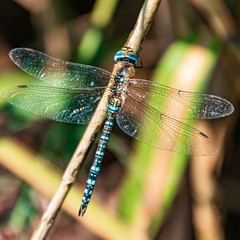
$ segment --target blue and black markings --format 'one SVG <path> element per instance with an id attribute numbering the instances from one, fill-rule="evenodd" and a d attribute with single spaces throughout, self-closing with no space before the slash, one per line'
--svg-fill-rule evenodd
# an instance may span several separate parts
<path id="1" fill-rule="evenodd" d="M 125 82 L 126 74 L 124 69 L 120 68 L 119 72 L 114 76 L 115 83 L 112 89 L 112 95 L 109 101 L 108 108 L 107 118 L 105 122 L 101 136 L 98 145 L 95 155 L 93 163 L 90 169 L 89 177 L 88 178 L 87 183 L 82 200 L 82 203 L 79 212 L 79 216 L 84 216 L 86 210 L 92 194 L 97 178 L 105 152 L 106 147 L 109 140 L 109 137 L 112 130 L 113 124 L 114 118 L 115 120 L 116 115 L 120 109 L 122 102 L 122 95 L 121 91 Z M 115 62 L 124 61 L 125 67 L 134 66 L 137 62 L 137 55 L 129 48 L 122 48 L 121 51 L 117 52 L 114 58 Z"/>

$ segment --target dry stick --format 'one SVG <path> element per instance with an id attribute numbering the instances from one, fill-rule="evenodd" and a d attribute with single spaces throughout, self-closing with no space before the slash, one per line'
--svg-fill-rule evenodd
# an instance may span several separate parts
<path id="1" fill-rule="evenodd" d="M 67 167 L 63 176 L 62 181 L 56 193 L 52 199 L 41 219 L 40 223 L 34 233 L 31 239 L 36 240 L 45 239 L 52 226 L 55 219 L 66 196 L 70 189 L 72 184 L 74 183 L 79 172 L 80 166 L 85 156 L 88 149 L 92 142 L 94 136 L 98 131 L 105 117 L 105 113 L 106 114 L 108 103 L 107 93 L 101 100 L 78 146 Z M 134 51 L 134 52 L 138 53 L 141 47 L 141 45 L 150 27 L 156 12 L 160 4 L 161 0 L 146 0 L 143 5 L 136 23 L 133 30 L 130 34 L 125 46 L 131 47 Z M 116 69 L 113 69 L 113 73 L 114 73 Z"/>
<path id="2" fill-rule="evenodd" d="M 138 17 L 137 21 L 127 40 L 125 44 L 125 46 L 131 47 L 135 53 L 139 53 L 142 44 L 151 26 L 154 17 L 159 6 L 161 2 L 161 0 L 146 0 L 143 5 Z"/>

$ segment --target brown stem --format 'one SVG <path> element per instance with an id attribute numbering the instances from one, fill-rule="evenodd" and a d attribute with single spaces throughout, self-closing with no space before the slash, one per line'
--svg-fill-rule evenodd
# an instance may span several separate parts
<path id="1" fill-rule="evenodd" d="M 133 30 L 131 32 L 125 44 L 125 46 L 131 47 L 135 53 L 139 53 L 140 49 L 141 51 L 141 46 L 151 26 L 154 17 L 159 6 L 161 2 L 161 0 L 146 0 L 143 5 L 140 12 L 136 23 Z"/>
<path id="2" fill-rule="evenodd" d="M 70 189 L 72 184 L 74 183 L 79 172 L 80 166 L 83 160 L 95 134 L 97 133 L 104 119 L 107 110 L 108 100 L 107 96 L 104 96 L 101 100 L 87 128 L 68 165 L 63 176 L 62 181 L 56 193 L 49 204 L 48 207 L 43 215 L 41 220 L 31 239 L 36 240 L 45 239 L 52 226 L 55 219 L 66 196 Z M 125 45 L 132 48 L 134 52 L 138 53 L 141 47 L 141 45 L 150 27 L 161 0 L 146 0 L 143 5 L 138 18 L 133 30 L 130 34 L 128 39 Z M 112 70 L 115 72 L 115 69 Z M 77 209 L 76 212 L 77 215 Z"/>

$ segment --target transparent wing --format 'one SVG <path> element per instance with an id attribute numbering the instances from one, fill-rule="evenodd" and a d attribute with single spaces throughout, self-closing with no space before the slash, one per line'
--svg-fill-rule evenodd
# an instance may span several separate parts
<path id="1" fill-rule="evenodd" d="M 138 102 L 134 100 L 131 96 L 126 96 L 124 104 L 117 116 L 117 122 L 119 126 L 124 132 L 133 137 L 141 141 L 150 145 L 161 149 L 193 155 L 211 155 L 216 153 L 216 147 L 213 141 L 209 138 L 203 133 L 187 125 L 158 112 L 157 110 L 147 105 L 143 105 L 142 102 Z"/>
<path id="2" fill-rule="evenodd" d="M 85 124 L 89 122 L 95 109 L 105 90 L 105 88 L 95 88 L 72 90 L 60 88 L 41 86 L 29 86 L 23 85 L 8 89 L 3 93 L 3 97 L 10 103 L 20 108 L 28 111 L 57 121 L 78 124 Z"/>
<path id="3" fill-rule="evenodd" d="M 182 91 L 159 84 L 157 84 L 151 81 L 138 79 L 130 79 L 130 84 L 128 94 L 137 101 L 147 104 L 164 114 L 174 117 L 179 118 L 191 119 L 195 118 L 204 119 L 213 119 L 222 117 L 226 116 L 230 114 L 234 111 L 234 107 L 230 102 L 223 98 L 217 96 L 205 94 L 190 92 Z"/>
<path id="4" fill-rule="evenodd" d="M 53 86 L 65 88 L 85 88 L 94 87 L 107 86 L 111 76 L 111 73 L 102 69 L 96 67 L 64 61 L 50 56 L 36 50 L 25 48 L 17 48 L 10 51 L 9 55 L 13 62 L 20 68 L 24 71 L 33 76 L 39 79 L 44 82 Z"/>

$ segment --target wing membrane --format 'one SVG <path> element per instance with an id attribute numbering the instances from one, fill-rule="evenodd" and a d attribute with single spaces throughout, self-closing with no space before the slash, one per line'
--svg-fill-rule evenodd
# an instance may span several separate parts
<path id="1" fill-rule="evenodd" d="M 159 111 L 165 114 L 173 117 L 189 119 L 199 118 L 200 119 L 213 119 L 222 117 L 226 116 L 230 114 L 234 111 L 234 107 L 230 102 L 223 98 L 217 96 L 205 94 L 190 92 L 182 91 L 159 84 L 157 84 L 151 81 L 138 79 L 131 79 L 128 94 L 137 101 L 147 104 Z"/>
<path id="2" fill-rule="evenodd" d="M 158 112 L 157 110 L 147 105 L 143 105 L 142 102 L 138 102 L 134 100 L 131 96 L 126 96 L 124 107 L 122 108 L 117 116 L 117 122 L 119 126 L 124 132 L 133 137 L 143 142 L 155 147 L 162 149 L 186 154 L 197 155 L 211 155 L 216 153 L 216 147 L 213 141 L 204 134 L 197 130 L 187 125 Z"/>
<path id="3" fill-rule="evenodd" d="M 85 124 L 89 122 L 95 109 L 105 90 L 105 88 L 98 88 L 80 89 L 72 90 L 60 88 L 40 86 L 28 86 L 24 85 L 22 86 L 14 87 L 6 90 L 3 94 L 3 96 L 7 101 L 16 106 L 20 108 L 51 119 L 57 121 L 78 124 Z"/>
<path id="4" fill-rule="evenodd" d="M 25 48 L 17 48 L 12 50 L 11 50 L 9 54 L 13 62 L 20 68 L 24 71 L 33 76 L 39 79 L 44 82 L 53 86 L 65 88 L 87 88 L 94 87 L 107 86 L 111 76 L 111 73 L 105 70 L 96 67 L 64 61 L 53 57 L 43 53 L 36 50 Z"/>

